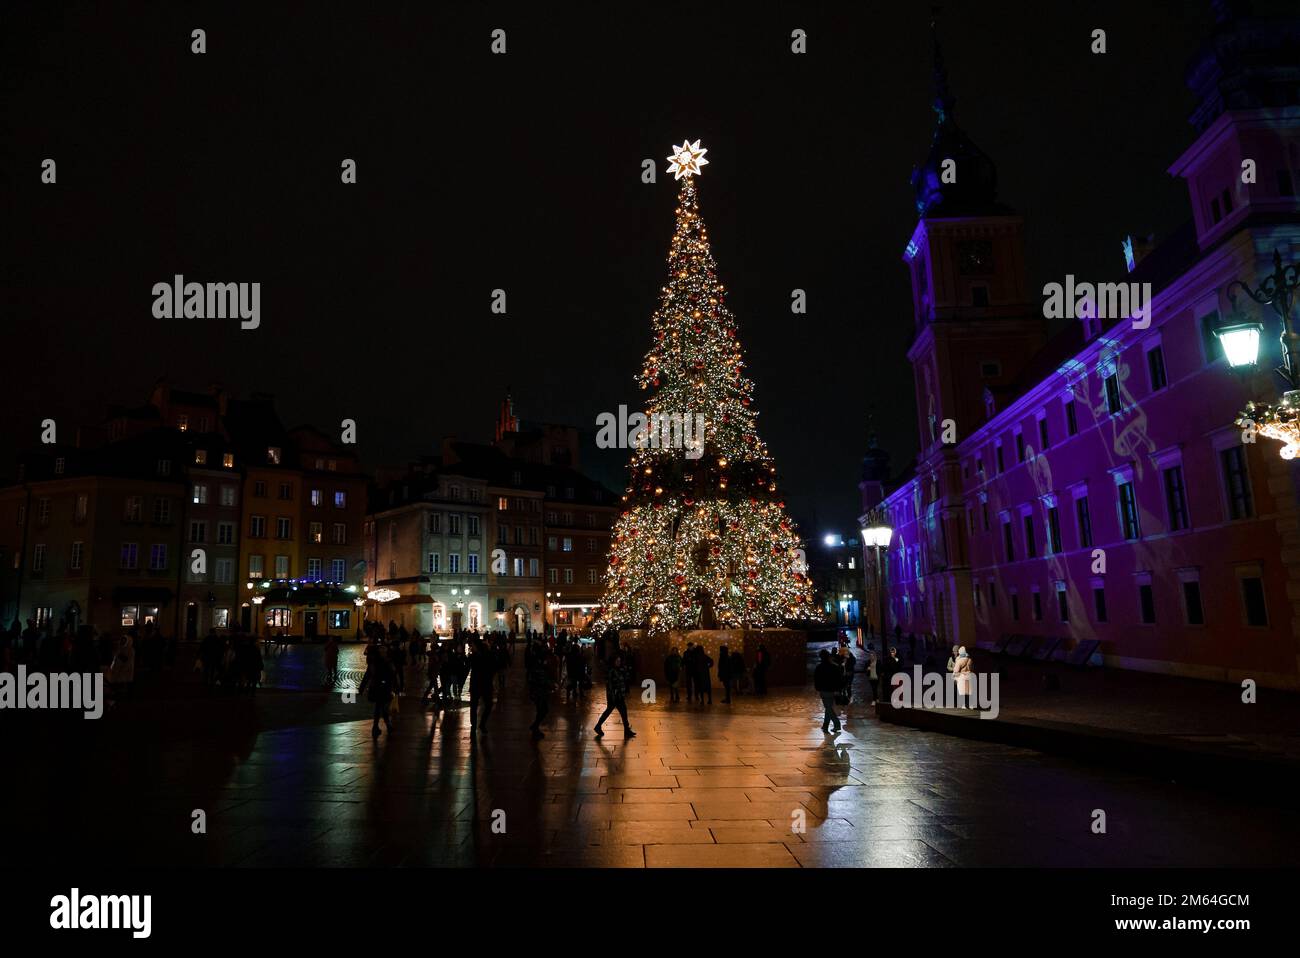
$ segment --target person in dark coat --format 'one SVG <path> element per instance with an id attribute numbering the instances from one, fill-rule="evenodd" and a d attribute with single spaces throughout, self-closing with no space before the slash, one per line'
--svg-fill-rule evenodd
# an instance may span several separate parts
<path id="1" fill-rule="evenodd" d="M 473 646 L 474 650 L 469 657 L 470 701 L 471 714 L 470 719 L 471 734 L 475 734 L 480 724 L 485 728 L 492 709 L 493 701 L 492 681 L 496 668 L 496 658 L 491 648 L 480 638 L 475 638 Z M 483 703 L 483 715 L 479 716 L 479 703 Z"/>
<path id="2" fill-rule="evenodd" d="M 390 710 L 395 684 L 395 676 L 384 646 L 380 644 L 376 644 L 369 658 L 367 668 L 359 689 L 360 693 L 366 694 L 369 701 L 373 703 L 373 718 L 372 737 L 377 738 L 381 735 L 379 724 L 381 717 L 388 733 L 392 735 L 392 726 Z"/>
<path id="3" fill-rule="evenodd" d="M 678 652 L 676 646 L 672 646 L 666 658 L 664 664 L 665 678 L 669 687 L 671 696 L 670 700 L 673 704 L 679 701 L 679 688 L 683 663 L 682 657 Z"/>
<path id="4" fill-rule="evenodd" d="M 540 726 L 549 711 L 549 701 L 552 688 L 551 670 L 552 666 L 550 649 L 543 643 L 537 642 L 531 644 L 525 654 L 525 665 L 528 693 L 535 706 L 535 717 L 530 729 L 534 739 L 545 738 Z"/>
<path id="5" fill-rule="evenodd" d="M 687 703 L 694 703 L 694 683 L 695 661 L 697 653 L 697 648 L 693 643 L 687 642 L 682 658 L 682 664 Z"/>
<path id="6" fill-rule="evenodd" d="M 843 682 L 843 670 L 833 659 L 829 650 L 823 648 L 820 652 L 820 661 L 814 672 L 814 686 L 822 701 L 824 707 L 823 732 L 828 734 L 830 725 L 833 721 L 835 733 L 841 732 L 841 724 L 835 709 L 835 697 L 841 690 Z"/>
<path id="7" fill-rule="evenodd" d="M 721 704 L 730 704 L 732 700 L 731 656 L 727 645 L 720 645 L 717 669 L 718 680 L 722 683 L 724 694 Z"/>
<path id="8" fill-rule="evenodd" d="M 698 700 L 703 705 L 707 693 L 708 705 L 712 705 L 712 679 L 711 672 L 714 662 L 702 645 L 696 648 L 696 656 L 694 662 L 693 678 Z"/>
<path id="9" fill-rule="evenodd" d="M 622 720 L 625 732 L 625 738 L 635 737 L 635 733 L 630 727 L 626 703 L 626 695 L 629 678 L 629 674 L 621 652 L 615 652 L 611 661 L 607 668 L 606 686 L 607 696 L 607 706 L 595 725 L 595 734 L 598 739 L 603 736 L 602 724 L 616 708 Z"/>
<path id="10" fill-rule="evenodd" d="M 743 654 L 738 648 L 730 652 L 730 675 L 736 694 L 742 694 L 745 686 L 746 669 Z"/>
<path id="11" fill-rule="evenodd" d="M 760 643 L 757 651 L 753 673 L 754 687 L 755 693 L 759 695 L 765 695 L 767 691 L 767 672 L 773 660 L 771 654 L 766 648 L 765 644 Z"/>

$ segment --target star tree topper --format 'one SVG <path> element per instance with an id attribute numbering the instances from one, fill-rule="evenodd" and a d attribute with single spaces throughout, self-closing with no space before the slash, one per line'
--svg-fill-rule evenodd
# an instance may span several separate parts
<path id="1" fill-rule="evenodd" d="M 700 148 L 700 140 L 697 139 L 693 144 L 685 140 L 680 147 L 675 147 L 675 153 L 668 158 L 669 162 L 667 171 L 674 174 L 674 178 L 678 179 L 700 174 L 702 166 L 707 165 L 709 161 L 703 157 L 707 150 Z"/>

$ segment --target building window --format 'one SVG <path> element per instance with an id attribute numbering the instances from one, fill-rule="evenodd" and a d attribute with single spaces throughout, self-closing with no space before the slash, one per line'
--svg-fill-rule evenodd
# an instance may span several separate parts
<path id="1" fill-rule="evenodd" d="M 1204 618 L 1199 580 L 1193 579 L 1182 581 L 1182 588 L 1186 618 L 1188 625 L 1204 625 Z"/>
<path id="2" fill-rule="evenodd" d="M 267 462 L 274 465 L 280 465 L 282 455 L 282 451 L 280 447 L 268 447 L 267 452 Z"/>
<path id="3" fill-rule="evenodd" d="M 221 488 L 221 505 L 224 507 L 233 507 L 236 503 L 236 487 L 224 484 Z"/>
<path id="4" fill-rule="evenodd" d="M 194 543 L 202 543 L 206 541 L 206 533 L 207 525 L 206 521 L 198 520 L 192 520 L 190 524 L 190 541 Z"/>
<path id="5" fill-rule="evenodd" d="M 1013 620 L 1018 621 L 1020 617 L 1019 594 L 1013 590 L 1010 593 L 1010 598 L 1012 617 Z"/>
<path id="6" fill-rule="evenodd" d="M 1104 378 L 1104 385 L 1108 413 L 1117 414 L 1123 410 L 1117 371 Z"/>
<path id="7" fill-rule="evenodd" d="M 1108 622 L 1107 611 L 1106 598 L 1104 586 L 1093 586 L 1094 613 L 1096 622 L 1100 623 L 1104 623 Z"/>
<path id="8" fill-rule="evenodd" d="M 1062 551 L 1062 542 L 1058 508 L 1054 505 L 1048 508 L 1047 512 L 1049 539 L 1049 548 L 1051 552 L 1058 553 Z"/>
<path id="9" fill-rule="evenodd" d="M 448 558 L 448 572 L 452 574 L 460 573 L 460 557 L 459 553 L 449 553 Z"/>
<path id="10" fill-rule="evenodd" d="M 427 557 L 428 561 L 427 570 L 430 574 L 439 574 L 440 570 L 440 553 L 434 552 L 430 552 Z"/>
<path id="11" fill-rule="evenodd" d="M 322 541 L 322 523 L 318 522 L 311 522 L 309 525 L 309 541 L 315 544 L 320 544 Z"/>
<path id="12" fill-rule="evenodd" d="M 467 516 L 467 534 L 471 536 L 478 536 L 480 533 L 480 517 L 473 515 Z"/>
<path id="13" fill-rule="evenodd" d="M 138 606 L 131 605 L 121 606 L 120 621 L 122 628 L 129 628 L 133 627 L 137 624 L 139 613 Z"/>
<path id="14" fill-rule="evenodd" d="M 1076 405 L 1074 400 L 1070 399 L 1064 403 L 1067 428 L 1068 435 L 1072 436 L 1077 434 L 1078 429 Z"/>
<path id="15" fill-rule="evenodd" d="M 428 519 L 428 532 L 431 534 L 439 534 L 441 530 L 441 515 L 438 513 L 430 513 Z"/>
<path id="16" fill-rule="evenodd" d="M 69 564 L 70 570 L 77 571 L 82 570 L 84 544 L 81 540 L 72 542 Z"/>
<path id="17" fill-rule="evenodd" d="M 1142 583 L 1138 586 L 1141 622 L 1145 624 L 1154 624 L 1156 620 L 1153 591 L 1151 583 Z"/>
<path id="18" fill-rule="evenodd" d="M 351 610 L 344 609 L 342 610 L 330 610 L 330 628 L 335 629 L 346 629 L 350 628 L 350 618 Z"/>
<path id="19" fill-rule="evenodd" d="M 43 543 L 34 544 L 33 554 L 32 569 L 33 573 L 42 573 L 45 567 L 46 545 Z"/>
<path id="20" fill-rule="evenodd" d="M 307 560 L 306 579 L 309 581 L 320 581 L 322 576 L 322 559 L 310 556 Z"/>
<path id="21" fill-rule="evenodd" d="M 156 543 L 151 546 L 150 555 L 150 571 L 164 571 L 167 567 L 167 545 L 162 543 Z"/>
<path id="22" fill-rule="evenodd" d="M 267 485 L 265 481 L 261 480 L 254 480 L 253 496 L 259 498 L 265 498 L 267 494 Z"/>
<path id="23" fill-rule="evenodd" d="M 569 537 L 564 537 L 562 541 L 562 551 L 567 552 L 573 552 L 573 540 Z"/>
<path id="24" fill-rule="evenodd" d="M 159 476 L 165 477 L 170 475 L 171 471 L 171 461 L 167 459 L 161 459 L 157 461 L 157 472 Z"/>
<path id="25" fill-rule="evenodd" d="M 234 462 L 233 454 L 229 453 L 224 453 L 222 459 L 222 464 L 224 468 L 233 468 Z"/>
<path id="26" fill-rule="evenodd" d="M 1253 517 L 1253 505 L 1243 446 L 1234 445 L 1220 452 L 1224 480 L 1228 503 L 1229 518 L 1235 520 Z"/>
<path id="27" fill-rule="evenodd" d="M 334 523 L 332 527 L 332 544 L 337 545 L 346 545 L 348 537 L 347 534 L 347 527 L 346 523 Z"/>
<path id="28" fill-rule="evenodd" d="M 1069 619 L 1068 594 L 1064 582 L 1058 582 L 1056 586 L 1056 592 L 1058 611 L 1058 615 L 1061 622 L 1068 623 Z"/>
<path id="29" fill-rule="evenodd" d="M 1004 519 L 1002 524 L 1003 530 L 1004 552 L 1006 562 L 1015 562 L 1015 553 L 1012 526 L 1009 519 Z"/>
<path id="30" fill-rule="evenodd" d="M 135 570 L 138 566 L 138 547 L 137 543 L 131 542 L 127 542 L 121 544 L 119 567 L 124 570 Z"/>
<path id="31" fill-rule="evenodd" d="M 341 509 L 347 507 L 347 496 L 345 491 L 335 491 L 333 497 L 335 507 Z"/>
<path id="32" fill-rule="evenodd" d="M 331 581 L 338 582 L 343 582 L 346 578 L 346 561 L 343 559 L 336 558 L 331 560 Z"/>
<path id="33" fill-rule="evenodd" d="M 208 486 L 205 484 L 196 484 L 193 485 L 192 494 L 192 500 L 193 504 L 200 505 L 208 504 Z"/>
<path id="34" fill-rule="evenodd" d="M 1137 506 L 1133 482 L 1129 480 L 1118 484 L 1117 488 L 1122 529 L 1124 538 L 1128 540 L 1135 540 L 1140 538 L 1140 526 Z"/>
<path id="35" fill-rule="evenodd" d="M 468 572 L 471 574 L 477 574 L 479 571 L 479 555 L 476 553 L 472 553 L 468 555 Z"/>
<path id="36" fill-rule="evenodd" d="M 564 571 L 564 584 L 572 584 L 574 581 L 573 568 L 566 568 Z"/>
<path id="37" fill-rule="evenodd" d="M 165 497 L 155 497 L 153 505 L 153 524 L 166 524 L 170 522 L 170 499 Z"/>
<path id="38" fill-rule="evenodd" d="M 234 570 L 234 560 L 229 558 L 218 558 L 215 563 L 214 583 L 219 584 L 229 584 L 233 582 Z"/>
<path id="39" fill-rule="evenodd" d="M 250 538 L 264 538 L 266 529 L 266 521 L 264 516 L 254 515 L 250 517 Z"/>
<path id="40" fill-rule="evenodd" d="M 230 619 L 230 609 L 226 607 L 213 608 L 213 613 L 212 624 L 214 628 L 224 629 L 229 627 Z"/>
<path id="41" fill-rule="evenodd" d="M 558 569 L 554 568 L 548 568 L 548 580 L 550 584 L 558 584 Z"/>
<path id="42" fill-rule="evenodd" d="M 550 551 L 556 551 L 558 548 L 558 538 L 550 535 L 547 539 L 547 549 Z"/>
<path id="43" fill-rule="evenodd" d="M 66 461 L 64 457 L 56 457 L 54 464 L 54 473 L 57 475 L 63 475 L 65 471 Z"/>
<path id="44" fill-rule="evenodd" d="M 448 534 L 453 535 L 461 535 L 461 516 L 458 514 L 452 514 L 448 516 Z"/>
<path id="45" fill-rule="evenodd" d="M 1048 424 L 1045 417 L 1038 419 L 1038 428 L 1040 444 L 1040 450 L 1047 450 L 1050 446 L 1050 441 Z"/>
<path id="46" fill-rule="evenodd" d="M 1003 448 L 1000 442 L 995 447 L 996 470 L 998 474 L 1002 474 L 1005 468 L 1004 463 L 1004 459 Z"/>
<path id="47" fill-rule="evenodd" d="M 1037 557 L 1037 549 L 1033 518 L 1031 514 L 1025 514 L 1023 517 L 1023 522 L 1026 550 L 1026 557 L 1032 559 Z"/>
<path id="48" fill-rule="evenodd" d="M 45 526 L 49 524 L 51 512 L 51 500 L 47 497 L 40 497 L 37 502 L 37 524 L 40 526 Z"/>
<path id="49" fill-rule="evenodd" d="M 207 461 L 207 450 L 195 450 L 194 455 L 194 465 L 206 465 Z"/>
<path id="50" fill-rule="evenodd" d="M 1257 576 L 1248 576 L 1240 578 L 1242 598 L 1247 626 L 1258 627 L 1267 627 L 1268 621 L 1262 579 Z"/>
<path id="51" fill-rule="evenodd" d="M 88 510 L 88 495 L 83 493 L 77 495 L 74 508 L 74 521 L 79 522 L 83 522 L 86 518 Z"/>
<path id="52" fill-rule="evenodd" d="M 1018 431 L 1015 434 L 1015 440 L 1017 452 L 1017 458 L 1018 462 L 1024 462 L 1026 458 L 1026 443 L 1022 432 Z"/>
<path id="53" fill-rule="evenodd" d="M 522 577 L 524 573 L 524 562 L 522 558 L 516 558 L 512 561 L 513 575 L 517 577 Z"/>
<path id="54" fill-rule="evenodd" d="M 1152 392 L 1162 389 L 1167 385 L 1167 376 L 1162 347 L 1156 346 L 1147 351 L 1147 362 L 1151 388 Z"/>
<path id="55" fill-rule="evenodd" d="M 1180 465 L 1165 469 L 1163 473 L 1168 514 L 1169 530 L 1174 531 L 1185 529 L 1189 527 L 1182 469 Z"/>
<path id="56" fill-rule="evenodd" d="M 233 545 L 235 526 L 233 522 L 219 522 L 217 525 L 217 544 L 222 545 Z"/>
<path id="57" fill-rule="evenodd" d="M 138 522 L 142 521 L 143 506 L 143 497 L 139 496 L 130 496 L 125 501 L 124 520 L 128 522 Z"/>
<path id="58" fill-rule="evenodd" d="M 535 578 L 540 575 L 540 571 L 539 560 L 536 558 L 529 558 L 529 576 Z"/>
<path id="59" fill-rule="evenodd" d="M 1075 499 L 1077 524 L 1080 548 L 1091 548 L 1093 540 L 1092 539 L 1088 498 L 1085 494 Z"/>
<path id="60" fill-rule="evenodd" d="M 290 576 L 290 557 L 286 555 L 277 555 L 274 562 L 275 576 L 278 579 L 288 579 Z"/>
<path id="61" fill-rule="evenodd" d="M 291 483 L 280 483 L 278 489 L 278 498 L 281 500 L 292 500 L 292 487 Z"/>
<path id="62" fill-rule="evenodd" d="M 509 508 L 509 498 L 503 496 L 498 498 L 498 502 L 497 505 L 498 511 L 507 511 Z"/>
<path id="63" fill-rule="evenodd" d="M 282 540 L 291 539 L 291 520 L 287 517 L 277 517 L 276 522 L 276 538 Z"/>
<path id="64" fill-rule="evenodd" d="M 249 579 L 261 579 L 265 577 L 264 568 L 264 555 L 249 555 Z"/>
<path id="65" fill-rule="evenodd" d="M 292 628 L 292 611 L 288 608 L 273 608 L 267 610 L 265 618 L 266 625 L 273 628 L 281 628 L 288 629 Z"/>
<path id="66" fill-rule="evenodd" d="M 1041 599 L 1041 594 L 1036 588 L 1032 593 L 1032 603 L 1033 617 L 1034 621 L 1042 621 L 1043 615 Z"/>

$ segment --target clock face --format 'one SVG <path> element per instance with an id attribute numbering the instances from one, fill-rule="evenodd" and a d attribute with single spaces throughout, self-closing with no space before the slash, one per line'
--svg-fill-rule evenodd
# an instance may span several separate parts
<path id="1" fill-rule="evenodd" d="M 992 242 L 988 240 L 969 240 L 958 243 L 959 272 L 963 275 L 986 275 L 993 272 Z"/>

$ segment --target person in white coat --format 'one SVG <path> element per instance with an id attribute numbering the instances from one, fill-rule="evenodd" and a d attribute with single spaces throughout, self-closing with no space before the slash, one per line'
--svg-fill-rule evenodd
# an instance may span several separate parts
<path id="1" fill-rule="evenodd" d="M 973 665 L 972 660 L 964 646 L 960 646 L 957 651 L 953 668 L 956 687 L 958 707 L 965 708 L 970 707 L 970 698 L 973 686 Z"/>
<path id="2" fill-rule="evenodd" d="M 130 634 L 123 634 L 119 639 L 109 671 L 108 679 L 118 695 L 130 690 L 134 681 L 135 673 L 135 653 L 133 639 Z"/>

